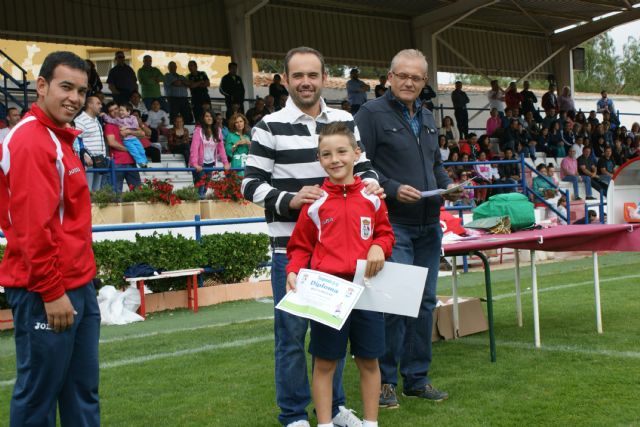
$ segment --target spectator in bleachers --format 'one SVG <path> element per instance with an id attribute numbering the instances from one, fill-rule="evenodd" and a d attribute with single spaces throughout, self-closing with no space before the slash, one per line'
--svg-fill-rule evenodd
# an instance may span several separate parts
<path id="1" fill-rule="evenodd" d="M 350 102 L 346 99 L 341 102 L 341 106 L 340 109 L 347 112 L 352 113 L 351 106 Z"/>
<path id="2" fill-rule="evenodd" d="M 566 205 L 567 201 L 565 196 L 562 196 L 558 199 L 556 209 L 561 215 L 559 216 L 556 215 L 558 223 L 558 225 L 567 225 L 567 221 L 565 219 L 567 216 Z"/>
<path id="3" fill-rule="evenodd" d="M 591 200 L 595 199 L 592 196 L 591 181 L 589 176 L 583 176 L 579 173 L 577 157 L 574 149 L 570 148 L 566 157 L 561 161 L 561 170 L 560 172 L 562 181 L 569 182 L 573 185 L 574 200 L 581 200 L 578 189 L 579 182 L 584 182 L 586 195 L 587 199 Z"/>
<path id="4" fill-rule="evenodd" d="M 493 182 L 491 166 L 488 162 L 487 164 L 480 164 L 474 165 L 475 182 L 480 185 L 486 185 L 494 183 Z M 477 204 L 481 204 L 482 202 L 486 201 L 488 193 L 488 188 L 479 188 L 474 190 L 475 192 L 475 197 Z M 487 161 L 487 156 L 486 152 L 482 151 L 479 154 L 477 161 L 483 161 L 481 162 Z"/>
<path id="5" fill-rule="evenodd" d="M 540 132 L 536 139 L 536 152 L 542 152 L 550 154 L 550 150 L 553 145 L 550 133 L 548 128 L 543 127 Z"/>
<path id="6" fill-rule="evenodd" d="M 559 182 L 555 175 L 555 165 L 552 163 L 548 163 L 547 166 L 547 175 L 548 177 L 553 183 L 556 188 L 559 186 Z"/>
<path id="7" fill-rule="evenodd" d="M 129 102 L 118 105 L 117 114 L 103 114 L 102 118 L 105 123 L 116 125 L 122 130 L 127 130 L 132 131 L 128 134 L 123 136 L 123 144 L 127 149 L 128 152 L 135 161 L 139 167 L 146 167 L 148 162 L 141 142 L 139 138 L 145 135 L 138 136 L 137 134 L 140 129 L 138 121 L 131 113 L 134 110 Z"/>
<path id="8" fill-rule="evenodd" d="M 179 114 L 174 117 L 173 126 L 168 133 L 168 151 L 174 154 L 181 154 L 184 159 L 186 168 L 189 166 L 190 144 L 190 137 L 189 130 L 185 127 L 184 118 Z"/>
<path id="9" fill-rule="evenodd" d="M 168 62 L 168 72 L 164 76 L 164 92 L 169 104 L 170 121 L 174 122 L 176 115 L 182 115 L 185 124 L 194 124 L 193 115 L 189 101 L 189 93 L 188 89 L 190 86 L 189 80 L 184 76 L 177 73 L 177 64 L 173 61 Z"/>
<path id="10" fill-rule="evenodd" d="M 99 119 L 102 109 L 102 104 L 98 97 L 92 95 L 87 97 L 83 112 L 74 120 L 77 129 L 82 132 L 79 136 L 82 140 L 86 153 L 84 153 L 84 163 L 87 167 L 86 172 L 87 181 L 90 191 L 94 191 L 98 190 L 108 183 L 108 176 L 104 173 L 95 173 L 90 170 L 93 169 L 93 162 L 92 158 L 96 156 L 106 156 L 107 154 L 102 125 Z M 16 117 L 18 115 L 16 109 Z"/>
<path id="11" fill-rule="evenodd" d="M 548 175 L 547 167 L 543 162 L 536 167 L 536 169 L 541 176 L 535 175 L 532 181 L 532 189 L 540 198 L 545 199 L 549 199 L 555 197 L 556 193 L 556 190 L 553 184 L 548 180 L 549 176 Z M 540 200 L 534 197 L 534 204 Z"/>
<path id="12" fill-rule="evenodd" d="M 0 146 L 8 134 L 11 130 L 21 119 L 19 110 L 15 107 L 11 107 L 7 109 L 7 127 L 0 129 Z"/>
<path id="13" fill-rule="evenodd" d="M 614 115 L 615 109 L 614 102 L 609 98 L 607 92 L 603 89 L 601 92 L 601 99 L 597 100 L 596 109 L 598 113 L 608 112 Z"/>
<path id="14" fill-rule="evenodd" d="M 575 103 L 570 90 L 569 86 L 564 86 L 561 93 L 558 97 L 558 105 L 559 111 L 563 111 L 566 112 L 568 117 L 574 118 L 576 113 Z"/>
<path id="15" fill-rule="evenodd" d="M 278 103 L 279 108 L 278 109 L 286 108 L 285 107 L 289 96 L 287 92 L 287 94 L 282 94 L 279 99 L 279 105 Z"/>
<path id="16" fill-rule="evenodd" d="M 598 118 L 597 119 L 596 111 L 592 110 L 591 110 L 587 119 L 587 121 L 591 124 L 592 128 L 595 128 L 600 122 Z"/>
<path id="17" fill-rule="evenodd" d="M 241 113 L 235 113 L 229 120 L 230 131 L 225 138 L 225 151 L 228 159 L 230 159 L 230 168 L 244 168 L 251 143 L 251 138 L 250 134 L 251 130 L 248 124 L 248 119 Z M 244 172 L 239 172 L 240 177 L 244 175 Z"/>
<path id="18" fill-rule="evenodd" d="M 631 159 L 640 156 L 640 136 L 636 136 L 634 140 L 629 147 L 629 159 Z"/>
<path id="19" fill-rule="evenodd" d="M 498 167 L 499 179 L 497 183 L 500 184 L 515 184 L 519 182 L 521 178 L 520 173 L 520 168 L 518 163 L 513 163 L 509 164 L 499 164 Z M 503 193 L 509 193 L 514 191 L 514 187 L 510 187 L 508 188 L 498 188 L 494 189 L 494 193 L 498 194 Z M 510 148 L 506 148 L 504 151 L 504 160 L 513 160 L 513 150 Z"/>
<path id="20" fill-rule="evenodd" d="M 359 71 L 356 67 L 350 70 L 350 78 L 346 84 L 347 94 L 348 100 L 351 105 L 351 112 L 355 115 L 358 111 L 361 105 L 363 105 L 367 100 L 367 94 L 370 90 L 370 86 L 359 79 Z"/>
<path id="21" fill-rule="evenodd" d="M 547 110 L 546 111 L 545 116 L 542 121 L 542 126 L 545 127 L 549 128 L 550 130 L 554 128 L 553 127 L 554 123 L 558 122 L 560 127 L 560 123 L 556 115 L 556 110 L 552 107 Z"/>
<path id="22" fill-rule="evenodd" d="M 573 127 L 571 123 L 572 122 L 566 121 L 561 131 L 562 138 L 567 148 L 575 143 L 575 138 L 576 136 L 573 131 Z"/>
<path id="23" fill-rule="evenodd" d="M 462 81 L 456 81 L 454 90 L 451 94 L 451 98 L 454 110 L 454 114 L 458 130 L 461 136 L 465 137 L 469 134 L 468 123 L 468 116 L 467 105 L 470 101 L 470 100 L 465 91 L 462 90 Z"/>
<path id="24" fill-rule="evenodd" d="M 619 166 L 626 162 L 630 157 L 629 148 L 633 142 L 633 138 L 630 136 L 628 136 L 623 143 L 622 139 L 618 138 L 614 141 L 614 145 L 612 149 L 612 155 L 616 166 Z"/>
<path id="25" fill-rule="evenodd" d="M 462 194 L 459 199 L 451 204 L 454 206 L 469 206 L 476 207 L 476 202 L 480 203 L 476 194 L 477 190 L 472 189 L 474 188 L 467 188 L 463 189 Z M 461 184 L 471 178 L 471 173 L 464 171 L 458 176 L 451 177 L 455 184 Z M 468 186 L 474 186 L 474 182 L 471 181 L 465 185 Z"/>
<path id="26" fill-rule="evenodd" d="M 605 111 L 601 114 L 603 115 L 603 120 L 601 121 L 605 122 L 606 121 L 610 123 L 612 129 L 614 129 L 621 125 L 619 121 L 616 113 L 611 113 L 607 111 Z"/>
<path id="27" fill-rule="evenodd" d="M 560 128 L 560 121 L 554 121 L 552 125 L 551 129 L 549 133 L 549 144 L 547 154 L 557 158 L 560 157 L 565 157 L 567 152 L 568 147 L 563 138 L 562 132 Z"/>
<path id="28" fill-rule="evenodd" d="M 500 143 L 500 149 L 504 152 L 509 149 L 513 152 L 517 148 L 519 139 L 518 124 L 519 126 L 517 119 L 511 118 L 509 126 L 504 132 L 503 136 Z"/>
<path id="29" fill-rule="evenodd" d="M 145 122 L 152 130 L 151 142 L 159 142 L 161 135 L 168 136 L 168 127 L 170 123 L 170 119 L 168 113 L 161 109 L 161 105 L 160 100 L 156 99 L 151 102 L 151 108 Z M 166 150 L 166 147 L 162 148 Z"/>
<path id="30" fill-rule="evenodd" d="M 605 139 L 605 130 L 604 123 L 599 123 L 595 128 L 591 134 L 590 138 L 590 142 L 592 146 L 596 145 L 600 137 L 601 138 Z"/>
<path id="31" fill-rule="evenodd" d="M 577 123 L 583 126 L 587 123 L 587 121 L 584 112 L 580 111 L 578 111 L 575 116 L 574 123 Z"/>
<path id="32" fill-rule="evenodd" d="M 223 114 L 219 112 L 214 114 L 214 122 L 215 126 L 221 129 L 223 137 L 223 140 L 228 135 L 229 131 L 228 127 L 225 125 L 224 120 Z"/>
<path id="33" fill-rule="evenodd" d="M 267 112 L 267 114 L 270 114 L 276 111 L 275 104 L 275 99 L 272 95 L 268 95 L 264 98 L 265 102 L 265 108 Z"/>
<path id="34" fill-rule="evenodd" d="M 470 162 L 470 158 L 469 154 L 465 153 L 461 153 L 460 157 L 460 161 L 465 163 L 469 163 Z M 466 165 L 462 165 L 463 170 L 467 172 L 473 172 L 473 165 L 465 164 Z"/>
<path id="35" fill-rule="evenodd" d="M 374 91 L 376 98 L 382 96 L 383 96 L 387 89 L 386 85 L 387 81 L 387 76 L 382 74 L 379 78 L 379 84 L 375 86 Z"/>
<path id="36" fill-rule="evenodd" d="M 507 107 L 504 111 L 504 115 L 502 117 L 502 122 L 501 126 L 506 129 L 509 128 L 509 127 L 511 123 L 511 119 L 514 118 L 513 115 L 513 111 L 511 108 Z"/>
<path id="37" fill-rule="evenodd" d="M 519 110 L 521 106 L 522 99 L 522 95 L 518 92 L 516 82 L 512 81 L 505 92 L 505 99 L 506 107 L 513 110 L 517 109 Z"/>
<path id="38" fill-rule="evenodd" d="M 573 224 L 593 224 L 598 222 L 597 215 L 596 211 L 590 209 L 588 212 L 588 217 L 583 217 L 573 222 Z"/>
<path id="39" fill-rule="evenodd" d="M 121 130 L 117 125 L 107 123 L 104 127 L 104 132 L 116 170 L 122 168 L 136 168 L 135 161 L 124 144 L 122 137 L 132 135 L 141 138 L 145 135 L 141 129 L 133 130 L 124 128 Z M 128 186 L 137 187 L 141 185 L 140 174 L 136 171 L 117 172 L 116 173 L 116 184 L 114 190 L 119 195 L 122 191 L 122 183 L 126 180 Z M 116 102 L 111 102 L 107 104 L 107 114 L 113 118 L 117 116 L 119 108 Z"/>
<path id="40" fill-rule="evenodd" d="M 481 135 L 479 139 L 478 140 L 478 145 L 480 149 L 480 151 L 485 152 L 487 158 L 490 158 L 492 153 L 491 148 L 490 138 L 485 134 L 486 135 Z"/>
<path id="41" fill-rule="evenodd" d="M 498 128 L 499 130 L 502 126 L 502 121 L 496 108 L 491 108 L 490 112 L 490 116 L 487 121 L 486 126 L 486 134 L 491 137 Z"/>
<path id="42" fill-rule="evenodd" d="M 151 103 L 155 100 L 160 100 L 161 104 L 161 108 L 165 111 L 168 111 L 169 107 L 163 99 L 161 99 L 160 82 L 163 81 L 163 76 L 160 70 L 156 67 L 152 66 L 152 57 L 149 55 L 144 55 L 143 60 L 143 66 L 138 70 L 137 74 L 140 85 L 143 100 L 148 111 L 151 107 Z"/>
<path id="43" fill-rule="evenodd" d="M 419 98 L 430 111 L 433 111 L 434 107 L 433 99 L 437 97 L 437 95 L 433 88 L 430 85 L 426 84 L 423 88 L 420 93 Z"/>
<path id="44" fill-rule="evenodd" d="M 573 129 L 574 137 L 578 137 L 579 136 L 583 138 L 584 139 L 590 139 L 590 126 L 588 123 L 586 124 L 575 123 Z M 586 128 L 588 124 L 589 128 Z"/>
<path id="45" fill-rule="evenodd" d="M 132 93 L 130 97 L 129 102 L 132 106 L 134 110 L 138 110 L 142 117 L 145 121 L 148 115 L 148 110 L 146 104 L 142 100 L 140 93 L 137 90 Z"/>
<path id="46" fill-rule="evenodd" d="M 532 161 L 536 161 L 536 142 L 528 133 L 524 128 L 522 124 L 518 122 L 517 125 L 517 141 L 518 153 L 522 156 L 526 157 L 530 157 Z"/>
<path id="47" fill-rule="evenodd" d="M 91 96 L 96 94 L 102 92 L 103 86 L 102 82 L 98 73 L 96 69 L 95 63 L 89 59 L 86 59 L 85 61 L 89 67 L 89 71 L 88 76 L 89 76 L 88 83 L 88 87 L 87 96 Z"/>
<path id="48" fill-rule="evenodd" d="M 447 143 L 451 144 L 460 140 L 460 134 L 458 130 L 454 125 L 453 120 L 450 116 L 445 116 L 442 120 L 442 126 L 439 130 L 439 135 L 444 135 L 447 139 Z"/>
<path id="49" fill-rule="evenodd" d="M 477 141 L 477 135 L 474 133 L 470 133 L 467 139 L 459 141 L 460 154 L 467 154 L 471 160 L 475 160 L 478 156 L 481 149 Z"/>
<path id="50" fill-rule="evenodd" d="M 281 84 L 281 76 L 278 74 L 274 74 L 273 78 L 273 82 L 269 86 L 269 94 L 274 98 L 275 104 L 275 109 L 277 110 L 281 109 L 284 104 L 280 105 L 280 99 L 284 96 L 288 96 L 288 92 L 284 85 Z"/>
<path id="51" fill-rule="evenodd" d="M 556 85 L 552 83 L 548 86 L 548 90 L 543 96 L 541 101 L 541 105 L 545 112 L 549 115 L 555 118 L 555 116 L 559 110 L 558 102 L 558 98 L 556 94 L 555 95 Z M 553 114 L 550 113 L 553 108 Z"/>
<path id="52" fill-rule="evenodd" d="M 450 152 L 449 144 L 445 135 L 439 135 L 438 143 L 441 156 L 442 159 L 448 159 Z"/>
<path id="53" fill-rule="evenodd" d="M 257 98 L 253 107 L 247 110 L 246 117 L 249 121 L 249 126 L 251 127 L 255 126 L 258 122 L 262 120 L 263 117 L 269 113 L 266 108 L 265 100 L 261 98 Z M 230 128 L 233 128 L 233 125 L 230 125 Z M 231 121 L 230 119 L 230 123 L 234 123 Z"/>
<path id="54" fill-rule="evenodd" d="M 621 126 L 616 129 L 612 131 L 612 143 L 609 145 L 613 146 L 613 140 L 615 140 L 615 138 L 620 138 L 624 140 L 630 133 L 625 126 Z"/>
<path id="55" fill-rule="evenodd" d="M 599 159 L 597 165 L 597 171 L 599 179 L 605 187 L 603 190 L 605 195 L 607 194 L 609 184 L 613 175 L 616 166 L 612 155 L 613 152 L 611 147 L 607 146 L 604 151 L 603 155 Z"/>
<path id="56" fill-rule="evenodd" d="M 139 111 L 134 109 L 131 113 L 132 116 L 136 117 L 140 129 L 144 132 L 144 136 L 141 138 L 139 138 L 147 158 L 151 159 L 151 162 L 157 163 L 161 161 L 161 145 L 158 143 L 152 143 L 150 139 L 152 134 L 152 130 L 143 120 L 141 115 Z"/>
<path id="57" fill-rule="evenodd" d="M 577 136 L 574 141 L 574 144 L 571 146 L 575 152 L 577 157 L 578 157 L 582 156 L 584 145 L 584 138 L 581 136 Z"/>
<path id="58" fill-rule="evenodd" d="M 112 94 L 114 101 L 118 104 L 128 103 L 132 92 L 138 90 L 136 75 L 134 71 L 125 61 L 125 56 L 123 51 L 117 51 L 115 54 L 115 65 L 110 70 L 108 74 L 107 83 Z"/>
<path id="59" fill-rule="evenodd" d="M 195 168 L 194 177 L 194 182 L 198 183 L 206 177 L 207 173 L 203 172 L 203 168 L 207 168 L 216 167 L 216 162 L 220 162 L 224 165 L 224 170 L 229 170 L 230 166 L 225 150 L 224 143 L 222 136 L 222 130 L 217 125 L 211 112 L 205 110 L 199 124 L 194 131 L 191 144 L 189 162 L 190 166 Z M 200 185 L 199 192 L 199 196 L 203 199 L 206 193 L 206 187 Z"/>
<path id="60" fill-rule="evenodd" d="M 455 176 L 459 176 L 462 171 L 463 173 L 464 169 L 465 168 L 461 165 L 451 165 L 453 166 L 448 166 L 448 168 L 452 173 Z M 460 156 L 459 152 L 455 151 L 451 151 L 449 157 L 448 156 L 447 162 L 459 162 L 460 160 Z"/>
<path id="61" fill-rule="evenodd" d="M 534 119 L 533 112 L 529 111 L 524 114 L 523 126 L 529 134 L 533 139 L 537 139 L 540 133 L 540 128 L 538 124 Z"/>
<path id="62" fill-rule="evenodd" d="M 208 88 L 210 87 L 210 82 L 206 73 L 202 71 L 198 71 L 198 66 L 195 60 L 188 61 L 188 67 L 190 72 L 187 76 L 189 86 L 191 94 L 191 101 L 195 120 L 199 122 L 201 119 L 204 111 L 203 104 L 210 104 L 211 100 L 209 94 Z"/>
<path id="63" fill-rule="evenodd" d="M 505 93 L 503 89 L 499 85 L 498 80 L 493 80 L 490 82 L 491 88 L 487 93 L 487 96 L 489 104 L 490 109 L 495 109 L 501 117 L 504 115 L 504 109 Z"/>
<path id="64" fill-rule="evenodd" d="M 245 88 L 241 77 L 237 74 L 238 66 L 236 62 L 230 62 L 228 66 L 228 73 L 222 77 L 219 90 L 222 95 L 224 96 L 227 109 L 227 121 L 235 112 L 232 112 L 231 104 L 238 104 L 239 108 L 236 112 L 244 112 L 244 108 Z"/>
<path id="65" fill-rule="evenodd" d="M 529 81 L 523 81 L 523 89 L 520 93 L 521 97 L 521 107 L 522 113 L 526 116 L 527 113 L 531 112 L 534 119 L 538 123 L 542 121 L 542 119 L 535 106 L 538 101 L 536 95 L 529 89 L 530 85 Z"/>
<path id="66" fill-rule="evenodd" d="M 629 131 L 628 136 L 630 136 L 634 138 L 639 135 L 640 135 L 640 123 L 636 122 L 635 121 L 632 125 L 630 130 Z"/>
<path id="67" fill-rule="evenodd" d="M 610 147 L 614 144 L 608 144 L 602 136 L 598 138 L 598 140 L 591 146 L 594 156 L 598 159 L 604 155 L 604 152 L 607 147 Z"/>

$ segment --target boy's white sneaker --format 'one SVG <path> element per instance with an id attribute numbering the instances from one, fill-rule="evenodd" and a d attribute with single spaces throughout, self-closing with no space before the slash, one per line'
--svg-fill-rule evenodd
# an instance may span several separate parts
<path id="1" fill-rule="evenodd" d="M 362 427 L 363 424 L 361 420 L 355 415 L 355 411 L 347 408 L 343 406 L 339 406 L 339 411 L 337 415 L 333 418 L 333 422 L 336 427 Z"/>
<path id="2" fill-rule="evenodd" d="M 286 427 L 310 427 L 310 423 L 306 420 L 299 420 L 288 424 Z"/>

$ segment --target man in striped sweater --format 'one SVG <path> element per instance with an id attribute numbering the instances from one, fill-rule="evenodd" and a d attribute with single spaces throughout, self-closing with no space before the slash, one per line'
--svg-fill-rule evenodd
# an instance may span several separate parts
<path id="1" fill-rule="evenodd" d="M 360 146 L 359 135 L 352 116 L 347 112 L 327 107 L 320 94 L 327 77 L 322 56 L 317 50 L 306 47 L 299 47 L 289 51 L 285 57 L 285 69 L 284 80 L 290 95 L 284 108 L 263 118 L 252 130 L 252 142 L 242 185 L 243 194 L 246 199 L 264 207 L 273 251 L 273 260 L 271 273 L 274 301 L 276 305 L 286 294 L 286 248 L 302 206 L 321 198 L 322 192 L 319 187 L 326 175 L 317 158 L 318 132 L 329 122 L 345 122 L 354 133 Z M 275 309 L 275 355 L 276 399 L 281 411 L 279 419 L 284 426 L 309 427 L 306 407 L 310 402 L 310 395 L 304 346 L 308 320 Z M 342 372 L 344 362 L 339 364 L 335 374 L 333 396 L 333 421 L 336 426 L 361 426 L 362 422 L 343 406 L 345 401 L 342 385 Z M 363 152 L 353 171 L 367 183 L 368 192 L 382 193 L 377 182 L 377 176 Z"/>

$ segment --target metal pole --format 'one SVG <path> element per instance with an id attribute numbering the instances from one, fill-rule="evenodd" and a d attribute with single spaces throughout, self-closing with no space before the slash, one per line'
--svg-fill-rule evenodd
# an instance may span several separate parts
<path id="1" fill-rule="evenodd" d="M 537 349 L 541 347 L 540 335 L 539 320 L 538 291 L 537 282 L 537 276 L 535 260 L 535 250 L 530 250 L 531 264 L 532 286 L 533 306 L 534 328 L 534 344 Z"/>
<path id="2" fill-rule="evenodd" d="M 567 214 L 566 222 L 568 226 L 571 222 L 571 217 L 570 213 L 571 209 L 571 204 L 570 193 L 568 189 L 566 191 L 565 189 L 566 209 L 566 216 Z"/>
<path id="3" fill-rule="evenodd" d="M 485 276 L 485 281 L 487 305 L 487 314 L 489 326 L 490 348 L 490 354 L 491 362 L 496 362 L 496 348 L 494 328 L 493 307 L 491 283 L 490 268 L 489 262 L 486 256 L 481 251 L 474 251 L 473 254 L 477 255 L 482 260 Z"/>
<path id="4" fill-rule="evenodd" d="M 195 215 L 194 220 L 196 223 L 194 227 L 195 227 L 195 239 L 200 245 L 202 240 L 201 231 L 201 225 L 198 223 L 202 220 L 200 215 Z M 198 283 L 198 287 L 203 287 L 204 285 L 203 274 L 198 274 L 197 279 Z M 195 290 L 197 296 L 197 289 L 196 291 Z"/>
<path id="5" fill-rule="evenodd" d="M 594 251 L 593 254 L 593 266 L 594 284 L 594 288 L 596 315 L 596 322 L 597 331 L 600 335 L 603 333 L 602 320 L 601 310 L 600 289 L 599 275 L 598 260 L 598 253 Z"/>
<path id="6" fill-rule="evenodd" d="M 457 265 L 456 254 L 452 258 L 452 287 L 453 309 L 453 319 L 454 335 L 454 339 L 459 338 L 459 307 L 458 302 L 457 279 Z"/>
<path id="7" fill-rule="evenodd" d="M 515 278 L 516 300 L 517 320 L 519 328 L 523 326 L 522 306 L 521 299 L 521 295 L 520 272 L 520 262 L 519 249 L 515 249 L 514 256 L 515 254 Z"/>

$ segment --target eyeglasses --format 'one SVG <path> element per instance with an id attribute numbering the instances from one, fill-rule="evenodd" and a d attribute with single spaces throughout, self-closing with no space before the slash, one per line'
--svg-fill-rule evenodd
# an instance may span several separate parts
<path id="1" fill-rule="evenodd" d="M 397 78 L 402 81 L 407 81 L 405 80 L 410 79 L 413 83 L 418 84 L 428 79 L 426 77 L 409 75 L 404 73 L 398 73 L 392 72 L 393 76 Z"/>

